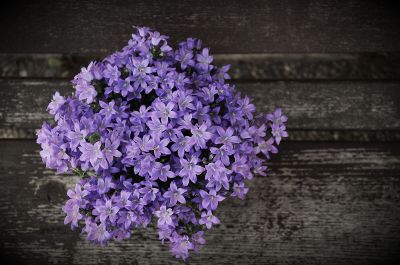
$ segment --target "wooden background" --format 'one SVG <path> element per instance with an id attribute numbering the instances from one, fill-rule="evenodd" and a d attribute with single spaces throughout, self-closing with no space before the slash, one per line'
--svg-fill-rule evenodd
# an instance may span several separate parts
<path id="1" fill-rule="evenodd" d="M 131 239 L 105 248 L 93 246 L 63 224 L 62 204 L 66 199 L 66 189 L 73 186 L 76 179 L 70 176 L 57 176 L 50 170 L 45 169 L 38 154 L 39 147 L 35 142 L 35 131 L 48 116 L 44 110 L 56 89 L 64 94 L 72 92 L 69 80 L 88 62 L 121 48 L 128 40 L 132 31 L 131 25 L 146 25 L 171 36 L 172 44 L 189 36 L 200 37 L 215 55 L 216 65 L 231 63 L 233 80 L 241 91 L 251 96 L 260 111 L 270 111 L 280 105 L 288 115 L 290 139 L 281 145 L 281 154 L 269 163 L 270 173 L 268 177 L 257 177 L 249 183 L 251 189 L 245 201 L 230 199 L 224 202 L 216 212 L 223 224 L 207 233 L 208 244 L 189 260 L 188 264 L 393 264 L 400 259 L 400 12 L 398 6 L 380 1 L 298 1 L 294 0 L 244 1 L 223 0 L 203 1 L 92 1 L 34 1 L 0 6 L 0 248 L 2 261 L 7 259 L 16 264 L 179 264 L 159 242 L 155 231 L 150 229 L 136 232 Z"/>

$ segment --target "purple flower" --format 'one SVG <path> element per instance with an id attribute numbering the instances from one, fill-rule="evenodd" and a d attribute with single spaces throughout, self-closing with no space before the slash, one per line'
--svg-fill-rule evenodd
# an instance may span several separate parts
<path id="1" fill-rule="evenodd" d="M 197 55 L 196 58 L 198 62 L 197 66 L 201 69 L 205 71 L 206 71 L 209 69 L 210 65 L 213 60 L 213 57 L 209 55 L 209 50 L 208 48 L 204 48 L 202 51 L 202 53 Z"/>
<path id="2" fill-rule="evenodd" d="M 59 94 L 59 92 L 56 92 L 53 96 L 53 98 L 49 105 L 48 104 L 47 110 L 48 110 L 50 114 L 55 115 L 60 108 L 66 101 L 64 97 Z"/>
<path id="3" fill-rule="evenodd" d="M 201 215 L 201 219 L 199 220 L 199 224 L 205 224 L 207 228 L 207 229 L 211 229 L 212 225 L 215 224 L 219 224 L 220 222 L 218 218 L 213 215 L 211 211 L 204 212 L 204 210 Z"/>
<path id="4" fill-rule="evenodd" d="M 75 228 L 78 227 L 78 221 L 84 217 L 80 214 L 79 209 L 80 211 L 79 205 L 74 202 L 76 201 L 71 200 L 70 199 L 68 204 L 67 202 L 67 205 L 63 207 L 63 210 L 67 215 L 64 220 L 64 224 L 72 223 L 71 224 L 71 228 Z"/>
<path id="5" fill-rule="evenodd" d="M 155 112 L 156 117 L 159 117 L 164 124 L 168 122 L 168 118 L 175 118 L 177 117 L 177 113 L 172 109 L 175 107 L 175 104 L 171 102 L 170 102 L 166 105 L 162 102 L 156 102 L 154 106 L 156 111 Z"/>
<path id="6" fill-rule="evenodd" d="M 171 251 L 176 258 L 181 258 L 185 260 L 189 257 L 189 250 L 193 249 L 194 247 L 192 243 L 189 240 L 188 236 L 180 236 L 174 232 L 173 237 L 171 240 L 172 244 Z"/>
<path id="7" fill-rule="evenodd" d="M 192 146 L 190 139 L 192 139 L 188 136 L 183 136 L 183 135 L 180 137 L 175 137 L 175 143 L 171 146 L 171 150 L 175 152 L 177 151 L 180 158 L 184 157 L 185 153 L 185 152 L 189 152 Z"/>
<path id="8" fill-rule="evenodd" d="M 283 138 L 288 136 L 285 125 L 287 119 L 279 108 L 269 115 L 256 114 L 254 105 L 249 98 L 237 92 L 235 86 L 227 82 L 229 66 L 218 67 L 212 64 L 213 58 L 209 53 L 209 48 L 203 48 L 200 40 L 191 38 L 179 43 L 178 48 L 173 50 L 168 44 L 168 37 L 145 27 L 135 27 L 136 31 L 125 47 L 98 62 L 92 62 L 75 76 L 72 83 L 75 90 L 72 95 L 63 97 L 56 91 L 47 109 L 54 118 L 54 126 L 45 122 L 37 133 L 37 143 L 41 145 L 40 155 L 47 168 L 55 169 L 57 173 L 73 173 L 79 176 L 79 183 L 67 193 L 69 198 L 62 209 L 66 216 L 64 221 L 73 229 L 80 228 L 90 241 L 104 245 L 111 240 L 121 240 L 130 237 L 135 229 L 146 227 L 157 217 L 159 239 L 167 245 L 176 257 L 186 259 L 204 243 L 204 231 L 220 222 L 212 213 L 227 195 L 243 199 L 248 191 L 244 181 L 252 179 L 254 175 L 266 175 L 265 161 L 270 159 L 271 154 L 277 153 L 279 144 Z"/>
<path id="9" fill-rule="evenodd" d="M 180 111 L 184 111 L 188 109 L 194 110 L 195 108 L 192 102 L 193 102 L 193 98 L 192 96 L 187 94 L 183 91 L 179 91 L 179 90 L 175 92 L 177 97 L 178 97 L 177 104 L 179 108 Z"/>
<path id="10" fill-rule="evenodd" d="M 82 191 L 82 186 L 78 184 L 76 184 L 74 190 L 69 189 L 67 192 L 67 194 L 70 198 L 78 203 L 78 205 L 82 205 L 83 199 L 83 198 L 89 194 L 89 192 L 88 191 L 84 189 Z"/>
<path id="11" fill-rule="evenodd" d="M 70 147 L 72 151 L 76 151 L 76 150 L 78 146 L 86 143 L 85 137 L 88 135 L 88 130 L 84 128 L 82 130 L 79 122 L 74 122 L 74 128 L 66 133 L 66 137 L 70 140 Z"/>
<path id="12" fill-rule="evenodd" d="M 175 206 L 177 203 L 178 202 L 185 204 L 186 202 L 186 200 L 184 196 L 183 195 L 186 191 L 186 189 L 178 188 L 177 187 L 175 183 L 176 182 L 171 182 L 169 190 L 167 191 L 163 194 L 164 198 L 168 199 L 169 201 L 169 207 Z"/>
<path id="13" fill-rule="evenodd" d="M 97 93 L 95 89 L 92 85 L 84 84 L 80 84 L 76 86 L 78 98 L 82 101 L 85 100 L 88 104 L 92 103 L 97 95 Z"/>
<path id="14" fill-rule="evenodd" d="M 235 160 L 233 164 L 232 165 L 232 171 L 236 173 L 240 174 L 245 177 L 249 179 L 253 178 L 252 177 L 249 164 L 245 156 L 241 156 L 237 154 L 235 154 Z"/>
<path id="15" fill-rule="evenodd" d="M 153 151 L 155 157 L 158 158 L 162 155 L 162 154 L 167 155 L 171 153 L 167 146 L 169 142 L 169 140 L 167 139 L 160 140 L 160 136 L 157 134 L 156 134 L 145 144 L 145 148 L 150 151 Z"/>
<path id="16" fill-rule="evenodd" d="M 110 200 L 106 200 L 105 202 L 101 200 L 98 200 L 95 206 L 93 211 L 93 215 L 99 216 L 99 218 L 102 223 L 106 221 L 107 219 L 112 222 L 110 223 L 115 223 L 117 216 L 117 214 L 120 209 L 119 207 L 115 205 L 113 207 L 112 201 Z"/>
<path id="17" fill-rule="evenodd" d="M 119 215 L 118 224 L 122 225 L 124 229 L 129 229 L 133 222 L 137 221 L 137 217 L 133 212 L 129 211 L 123 211 L 119 213 Z"/>
<path id="18" fill-rule="evenodd" d="M 79 77 L 83 80 L 87 82 L 91 82 L 94 78 L 94 73 L 92 73 L 91 69 L 94 64 L 92 61 L 87 68 L 81 68 L 81 73 L 80 71 Z"/>
<path id="19" fill-rule="evenodd" d="M 178 52 L 175 57 L 175 61 L 176 60 L 181 63 L 180 64 L 181 69 L 184 70 L 188 67 L 186 66 L 193 66 L 194 64 L 192 51 L 181 48 L 181 49 L 178 50 Z"/>
<path id="20" fill-rule="evenodd" d="M 248 191 L 248 188 L 245 187 L 243 182 L 239 184 L 235 183 L 233 187 L 233 191 L 232 196 L 235 196 L 243 200 Z"/>
<path id="21" fill-rule="evenodd" d="M 117 112 L 115 108 L 115 103 L 116 102 L 112 101 L 108 103 L 102 102 L 104 101 L 99 101 L 99 104 L 101 107 L 102 108 L 99 113 L 103 115 L 107 118 L 109 118 L 116 114 Z"/>
<path id="22" fill-rule="evenodd" d="M 170 240 L 171 238 L 171 234 L 173 230 L 170 226 L 166 225 L 162 225 L 164 226 L 158 226 L 159 241 L 160 239 L 163 245 L 164 243 L 165 240 Z"/>
<path id="23" fill-rule="evenodd" d="M 198 251 L 201 245 L 203 245 L 207 242 L 206 241 L 204 238 L 204 231 L 199 231 L 195 233 L 192 236 L 191 241 L 192 239 L 193 249 L 194 251 Z"/>
<path id="24" fill-rule="evenodd" d="M 120 73 L 117 66 L 113 66 L 109 64 L 107 64 L 106 68 L 103 72 L 104 77 L 108 79 L 108 85 L 110 85 L 110 86 L 119 79 L 120 75 Z"/>
<path id="25" fill-rule="evenodd" d="M 165 205 L 162 205 L 159 210 L 155 212 L 155 215 L 159 218 L 158 221 L 158 226 L 167 225 L 173 225 L 172 217 L 173 213 L 173 210 L 170 208 L 167 209 Z"/>
<path id="26" fill-rule="evenodd" d="M 117 141 L 112 142 L 108 139 L 106 139 L 105 142 L 105 146 L 103 150 L 103 154 L 106 159 L 110 165 L 112 162 L 114 157 L 121 157 L 122 155 L 122 153 L 121 152 L 117 150 L 121 142 Z"/>
<path id="27" fill-rule="evenodd" d="M 195 118 L 200 122 L 198 123 L 203 123 L 209 121 L 210 119 L 210 115 L 208 114 L 210 111 L 210 107 L 208 106 L 203 106 L 203 104 L 202 103 L 198 101 L 195 107 L 195 113 L 194 118 Z"/>
<path id="28" fill-rule="evenodd" d="M 88 239 L 99 243 L 102 244 L 103 244 L 108 240 L 110 239 L 111 235 L 107 230 L 106 225 L 103 223 L 102 222 L 99 226 L 95 223 L 91 223 L 88 229 Z"/>
<path id="29" fill-rule="evenodd" d="M 220 69 L 219 70 L 217 74 L 217 78 L 220 83 L 225 83 L 223 82 L 227 79 L 230 79 L 231 78 L 229 74 L 228 75 L 229 68 L 230 70 L 231 65 L 226 65 L 224 66 Z"/>
<path id="30" fill-rule="evenodd" d="M 208 194 L 206 191 L 202 190 L 200 190 L 200 194 L 202 198 L 202 207 L 205 209 L 211 210 L 215 210 L 217 207 L 219 202 L 225 199 L 223 196 L 217 194 L 215 190 L 211 190 Z"/>
<path id="31" fill-rule="evenodd" d="M 139 190 L 140 193 L 143 194 L 143 203 L 144 201 L 147 205 L 148 204 L 154 201 L 156 198 L 159 191 L 160 190 L 155 187 L 153 187 L 152 183 L 149 181 L 148 180 L 145 184 L 145 186 L 140 189 Z"/>
<path id="32" fill-rule="evenodd" d="M 229 190 L 229 181 L 227 175 L 233 172 L 225 167 L 223 163 L 218 160 L 214 163 L 209 163 L 206 167 L 207 172 L 206 173 L 205 178 L 210 182 L 205 186 L 208 188 L 215 188 L 217 191 L 221 189 L 222 185 L 226 190 Z"/>
<path id="33" fill-rule="evenodd" d="M 225 130 L 221 127 L 217 127 L 216 129 L 219 135 L 215 140 L 215 144 L 221 144 L 229 146 L 233 146 L 231 145 L 235 143 L 240 143 L 240 141 L 239 137 L 232 135 L 234 134 L 234 130 L 230 127 Z"/>
<path id="34" fill-rule="evenodd" d="M 283 137 L 288 137 L 288 132 L 287 134 L 285 125 L 279 125 L 273 124 L 272 127 L 272 134 L 275 139 L 275 142 L 279 145 L 282 138 Z"/>
<path id="35" fill-rule="evenodd" d="M 143 77 L 147 75 L 148 74 L 152 73 L 152 67 L 149 67 L 149 61 L 148 59 L 140 60 L 132 58 L 132 72 L 133 76 L 139 77 Z"/>
<path id="36" fill-rule="evenodd" d="M 151 180 L 156 180 L 158 179 L 164 182 L 166 182 L 168 178 L 174 178 L 175 176 L 174 172 L 170 170 L 170 165 L 166 165 L 157 162 L 152 171 L 152 175 Z"/>
<path id="37" fill-rule="evenodd" d="M 204 122 L 201 126 L 196 125 L 191 129 L 192 137 L 190 138 L 191 142 L 191 144 L 196 145 L 201 148 L 206 148 L 206 144 L 207 140 L 211 139 L 212 135 L 211 133 L 207 131 L 207 126 Z"/>
<path id="38" fill-rule="evenodd" d="M 159 135 L 167 129 L 167 122 L 160 122 L 162 121 L 158 118 L 156 118 L 153 116 L 146 124 L 151 131 L 153 131 L 154 134 Z"/>
<path id="39" fill-rule="evenodd" d="M 267 141 L 263 140 L 260 142 L 259 142 L 257 147 L 256 148 L 256 153 L 262 152 L 268 159 L 269 157 L 269 153 L 273 153 L 274 154 L 278 152 L 278 149 L 273 145 L 274 141 L 274 138 L 269 138 Z"/>
<path id="40" fill-rule="evenodd" d="M 134 92 L 134 89 L 131 83 L 133 81 L 136 79 L 129 77 L 125 79 L 119 79 L 113 89 L 114 92 L 119 93 L 124 97 L 126 97 L 127 96 L 129 92 Z"/>
<path id="41" fill-rule="evenodd" d="M 223 164 L 227 166 L 230 164 L 230 160 L 229 156 L 234 154 L 235 152 L 233 148 L 229 148 L 229 147 L 225 145 L 219 148 L 213 147 L 210 148 L 211 153 L 215 155 L 214 157 L 214 161 L 216 161 L 220 160 Z"/>
<path id="42" fill-rule="evenodd" d="M 81 143 L 81 145 L 79 149 L 82 153 L 81 157 L 80 155 L 80 160 L 86 162 L 90 162 L 93 167 L 97 170 L 99 168 L 99 164 L 102 168 L 106 169 L 108 167 L 107 162 L 104 158 L 104 156 L 101 150 L 100 151 L 101 146 L 101 142 L 97 141 L 94 145 L 86 142 Z"/>
<path id="43" fill-rule="evenodd" d="M 97 184 L 96 188 L 99 194 L 103 194 L 107 192 L 111 189 L 113 189 L 116 187 L 114 183 L 112 181 L 112 177 L 108 176 L 104 178 L 100 178 L 97 180 Z"/>
<path id="44" fill-rule="evenodd" d="M 197 175 L 201 174 L 204 170 L 204 168 L 196 164 L 200 161 L 199 160 L 196 156 L 191 156 L 188 160 L 183 158 L 180 159 L 180 163 L 182 167 L 181 171 L 180 169 L 179 175 L 183 177 L 183 186 L 187 186 L 189 182 L 189 180 L 193 182 L 194 183 L 196 183 L 197 179 Z"/>
<path id="45" fill-rule="evenodd" d="M 253 112 L 255 112 L 255 107 L 254 105 L 250 103 L 250 99 L 248 97 L 244 97 L 244 99 L 239 101 L 239 106 L 243 113 L 243 114 L 247 116 L 249 120 L 252 120 L 253 118 Z"/>
<path id="46" fill-rule="evenodd" d="M 122 190 L 119 196 L 116 200 L 117 202 L 117 207 L 122 208 L 130 209 L 132 206 L 132 200 L 131 202 L 130 198 L 132 194 L 131 192 L 124 190 Z"/>
<path id="47" fill-rule="evenodd" d="M 183 117 L 183 119 L 178 120 L 178 124 L 181 125 L 180 129 L 185 129 L 190 130 L 194 127 L 192 123 L 193 118 L 192 114 L 185 114 Z"/>
<path id="48" fill-rule="evenodd" d="M 281 108 L 277 108 L 274 112 L 273 114 L 266 114 L 267 120 L 274 122 L 272 123 L 278 126 L 284 124 L 288 120 L 287 116 L 283 115 L 282 116 L 282 112 Z"/>

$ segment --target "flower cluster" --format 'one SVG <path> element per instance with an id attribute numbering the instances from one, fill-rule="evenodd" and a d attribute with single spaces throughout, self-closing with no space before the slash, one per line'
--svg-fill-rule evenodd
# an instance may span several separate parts
<path id="1" fill-rule="evenodd" d="M 74 229 L 80 227 L 90 241 L 103 244 L 112 239 L 121 240 L 130 237 L 134 228 L 147 227 L 150 223 L 158 227 L 160 241 L 169 245 L 174 257 L 187 259 L 190 250 L 196 250 L 205 243 L 204 232 L 221 222 L 214 214 L 220 202 L 229 196 L 244 198 L 248 190 L 244 180 L 253 178 L 254 174 L 265 175 L 266 167 L 262 163 L 276 152 L 282 137 L 288 136 L 284 125 L 287 119 L 278 108 L 273 114 L 255 116 L 255 107 L 247 97 L 241 97 L 233 85 L 227 83 L 229 66 L 219 68 L 212 64 L 213 60 L 208 48 L 202 48 L 201 40 L 189 38 L 174 51 L 167 43 L 167 37 L 147 28 L 137 28 L 127 46 L 99 62 L 92 62 L 77 75 L 72 82 L 75 89 L 73 95 L 65 97 L 56 92 L 47 109 L 54 116 L 55 125 L 44 124 L 38 132 L 37 142 L 43 147 L 40 154 L 47 167 L 61 173 L 74 173 L 82 178 L 74 189 L 68 191 L 69 199 L 63 208 L 66 215 L 65 222 Z"/>

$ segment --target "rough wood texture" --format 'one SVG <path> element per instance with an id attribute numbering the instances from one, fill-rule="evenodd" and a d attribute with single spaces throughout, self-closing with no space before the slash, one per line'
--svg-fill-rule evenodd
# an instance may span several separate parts
<path id="1" fill-rule="evenodd" d="M 291 82 L 237 83 L 239 90 L 251 97 L 261 113 L 271 111 L 276 107 L 280 106 L 290 118 L 288 125 L 289 130 L 371 130 L 381 131 L 385 130 L 394 131 L 395 136 L 400 129 L 400 91 L 398 82 Z M 55 90 L 65 95 L 72 92 L 71 84 L 65 81 L 27 80 L 3 80 L 0 83 L 0 136 L 4 138 L 16 138 L 33 137 L 35 129 L 39 128 L 44 120 L 49 120 L 49 116 L 45 110 Z"/>
<path id="2" fill-rule="evenodd" d="M 393 52 L 391 53 L 357 53 L 335 54 L 215 54 L 213 64 L 219 66 L 230 64 L 231 66 L 230 74 L 233 80 L 261 81 L 272 80 L 396 80 L 400 79 L 400 53 Z M 81 67 L 87 66 L 90 61 L 103 58 L 104 55 L 91 56 L 75 55 L 49 54 L 0 54 L 0 77 L 13 78 L 65 78 L 70 80 L 79 72 Z"/>
<path id="3" fill-rule="evenodd" d="M 399 249 L 400 245 L 400 144 L 368 144 L 304 143 L 283 143 L 281 155 L 272 160 L 269 177 L 257 177 L 249 182 L 250 190 L 247 200 L 230 199 L 224 202 L 216 212 L 223 223 L 207 234 L 208 245 L 202 248 L 201 253 L 192 257 L 188 264 L 389 264 L 400 259 Z M 38 146 L 31 141 L 4 141 L 0 141 L 0 204 L 1 254 L 21 264 L 178 264 L 158 241 L 153 229 L 136 232 L 132 239 L 103 248 L 90 245 L 75 232 L 64 226 L 61 206 L 66 198 L 66 190 L 77 180 L 69 176 L 56 176 L 51 170 L 45 170 L 38 156 Z"/>
<path id="4" fill-rule="evenodd" d="M 103 248 L 89 244 L 77 231 L 73 232 L 63 224 L 62 206 L 66 198 L 66 191 L 78 180 L 71 176 L 56 176 L 53 171 L 44 169 L 38 154 L 39 146 L 31 140 L 43 121 L 50 119 L 44 110 L 55 90 L 67 95 L 73 89 L 68 81 L 93 58 L 99 58 L 124 46 L 133 30 L 130 25 L 147 25 L 170 36 L 172 45 L 190 36 L 201 38 L 215 56 L 216 65 L 232 64 L 231 74 L 240 91 L 252 97 L 259 111 L 267 112 L 279 105 L 289 115 L 290 142 L 281 144 L 281 153 L 271 161 L 269 177 L 257 177 L 249 182 L 250 191 L 245 201 L 230 199 L 223 202 L 216 212 L 222 224 L 207 234 L 208 244 L 202 248 L 201 253 L 192 257 L 187 264 L 324 264 L 330 265 L 351 264 L 400 264 L 400 53 L 400 10 L 396 4 L 380 1 L 348 0 L 321 0 L 302 1 L 290 0 L 218 1 L 204 0 L 168 1 L 164 0 L 146 1 L 113 0 L 46 1 L 16 1 L 0 6 L 0 185 L 0 258 L 2 263 L 25 264 L 184 264 L 171 257 L 166 247 L 161 245 L 154 229 L 137 231 L 132 239 Z M 21 138 L 21 140 L 1 140 L 5 138 Z"/>
<path id="5" fill-rule="evenodd" d="M 211 47 L 213 52 L 226 53 L 295 52 L 354 52 L 399 51 L 398 42 L 400 38 L 400 24 L 399 9 L 397 5 L 390 2 L 353 0 L 348 1 L 330 0 L 319 1 L 275 0 L 235 1 L 226 0 L 218 1 L 167 1 L 162 0 L 152 1 L 92 1 L 15 1 L 0 8 L 0 34 L 5 41 L 0 42 L 0 52 L 5 53 L 37 52 L 42 53 L 108 53 L 120 48 L 128 39 L 132 31 L 131 25 L 146 25 L 155 28 L 165 34 L 172 36 L 172 43 L 190 36 L 201 38 L 205 44 Z"/>

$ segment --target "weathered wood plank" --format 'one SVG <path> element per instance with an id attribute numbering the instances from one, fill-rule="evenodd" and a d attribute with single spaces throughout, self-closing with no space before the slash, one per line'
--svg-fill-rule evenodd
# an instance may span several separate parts
<path id="1" fill-rule="evenodd" d="M 342 139 L 357 140 L 357 132 L 354 137 L 340 136 L 342 130 L 355 130 L 361 133 L 363 139 L 379 140 L 385 133 L 389 139 L 398 139 L 400 128 L 400 90 L 398 82 L 293 82 L 237 83 L 239 90 L 251 97 L 261 112 L 271 111 L 276 107 L 282 107 L 290 119 L 288 125 L 290 131 L 299 131 L 294 139 L 318 140 L 318 135 L 328 140 Z M 4 138 L 17 138 L 34 137 L 34 131 L 41 126 L 42 122 L 49 119 L 49 115 L 45 111 L 53 93 L 57 91 L 66 95 L 72 91 L 71 85 L 67 81 L 53 80 L 8 80 L 2 79 L 0 83 L 0 136 Z M 331 130 L 337 133 L 325 133 Z M 374 136 L 374 131 L 378 131 L 378 135 Z M 310 130 L 318 132 L 313 134 Z"/>
<path id="2" fill-rule="evenodd" d="M 391 144 L 283 143 L 280 156 L 273 158 L 269 177 L 257 177 L 249 182 L 250 190 L 247 199 L 243 201 L 231 199 L 225 201 L 216 212 L 222 224 L 206 234 L 208 243 L 188 264 L 381 264 L 394 264 L 400 257 L 398 250 L 400 246 L 400 143 Z M 31 141 L 2 140 L 0 144 L 0 203 L 1 255 L 23 264 L 181 264 L 170 257 L 166 247 L 160 245 L 154 230 L 138 231 L 131 240 L 115 243 L 105 248 L 93 246 L 63 225 L 63 215 L 60 208 L 66 197 L 66 188 L 73 186 L 75 179 L 69 176 L 55 176 L 52 171 L 44 169 L 38 156 L 38 146 Z"/>
<path id="3" fill-rule="evenodd" d="M 288 123 L 288 128 L 301 129 L 345 129 L 352 130 L 356 129 L 363 130 L 373 129 L 377 130 L 396 129 L 400 129 L 400 90 L 399 83 L 393 82 L 297 82 L 290 82 L 280 81 L 278 82 L 252 83 L 238 83 L 238 89 L 252 98 L 259 111 L 266 112 L 279 105 L 287 114 L 292 119 Z"/>
<path id="4" fill-rule="evenodd" d="M 219 66 L 229 64 L 231 64 L 230 74 L 233 80 L 261 81 L 272 80 L 390 80 L 400 80 L 400 53 L 393 52 L 391 53 L 372 53 L 318 54 L 313 53 L 307 54 L 294 54 L 290 53 L 284 54 L 218 54 L 214 55 L 214 64 Z M 13 78 L 65 78 L 70 80 L 79 72 L 81 67 L 88 65 L 89 61 L 101 59 L 104 55 L 90 56 L 80 55 L 44 54 L 0 54 L 0 77 Z"/>
<path id="5" fill-rule="evenodd" d="M 340 52 L 399 51 L 398 42 L 400 38 L 400 25 L 399 8 L 395 3 L 354 0 L 349 1 L 327 0 L 297 1 L 293 0 L 217 1 L 171 1 L 167 3 L 161 0 L 151 1 L 93 1 L 40 1 L 39 3 L 30 1 L 16 1 L 0 8 L 0 34 L 5 41 L 0 42 L 0 52 L 79 53 L 107 53 L 120 48 L 126 43 L 132 31 L 131 25 L 148 25 L 172 37 L 172 43 L 191 36 L 201 38 L 214 52 L 223 53 L 290 52 Z"/>

